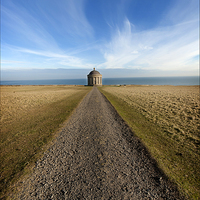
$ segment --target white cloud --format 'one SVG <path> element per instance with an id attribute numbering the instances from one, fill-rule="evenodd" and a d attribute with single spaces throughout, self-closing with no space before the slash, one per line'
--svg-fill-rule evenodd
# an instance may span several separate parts
<path id="1" fill-rule="evenodd" d="M 42 3 L 38 4 L 36 3 L 29 6 L 34 6 L 33 8 L 34 12 L 31 12 L 21 5 L 15 3 L 14 1 L 8 0 L 9 2 L 6 8 L 3 4 L 1 7 L 2 15 L 2 23 L 6 29 L 11 30 L 15 35 L 11 41 L 14 42 L 20 41 L 20 46 L 29 46 L 29 48 L 35 46 L 39 49 L 50 49 L 58 52 L 60 46 L 58 38 L 67 38 L 64 46 L 69 42 L 74 42 L 74 44 L 86 41 L 86 37 L 93 38 L 93 29 L 87 20 L 84 11 L 84 1 L 77 2 L 72 0 L 64 1 L 66 0 L 60 0 L 59 3 L 54 1 L 50 0 L 44 4 Z"/>
<path id="2" fill-rule="evenodd" d="M 54 68 L 58 67 L 71 68 L 92 68 L 95 66 L 99 68 L 121 68 L 175 70 L 184 69 L 197 69 L 198 65 L 198 59 L 192 59 L 199 54 L 199 37 L 198 32 L 199 24 L 198 13 L 196 7 L 196 0 L 175 0 L 175 6 L 160 20 L 160 24 L 155 28 L 143 31 L 138 30 L 126 17 L 122 27 L 116 26 L 113 22 L 107 24 L 110 28 L 112 34 L 111 39 L 106 42 L 99 42 L 103 40 L 101 37 L 94 40 L 95 35 L 93 28 L 88 21 L 84 9 L 86 1 L 82 0 L 79 2 L 72 0 L 60 0 L 59 3 L 53 0 L 43 0 L 45 3 L 32 3 L 35 7 L 29 10 L 11 0 L 7 0 L 11 3 L 6 7 L 2 6 L 2 23 L 9 31 L 14 33 L 17 37 L 10 37 L 7 41 L 2 43 L 2 53 L 4 61 L 1 66 L 13 68 L 24 66 L 24 68 L 33 68 L 32 66 L 39 68 Z M 96 58 L 100 64 L 94 64 Z M 101 60 L 104 56 L 104 61 Z"/>
<path id="3" fill-rule="evenodd" d="M 1 64 L 13 64 L 17 63 L 17 64 L 21 63 L 25 63 L 23 61 L 9 60 L 1 60 Z"/>
<path id="4" fill-rule="evenodd" d="M 45 49 L 45 48 L 58 50 L 58 46 L 55 40 L 51 34 L 49 34 L 49 32 L 43 28 L 42 24 L 41 24 L 23 8 L 19 8 L 13 5 L 13 10 L 9 9 L 2 6 L 2 14 L 5 19 L 1 21 L 4 25 L 4 26 L 11 30 L 15 35 L 17 39 L 14 42 L 12 38 L 11 39 L 12 42 L 18 43 L 18 39 L 20 41 L 20 45 L 22 46 L 26 45 L 33 46 L 38 46 L 36 47 L 41 48 Z"/>
<path id="5" fill-rule="evenodd" d="M 30 54 L 38 55 L 40 56 L 50 58 L 46 61 L 57 63 L 62 65 L 66 67 L 81 68 L 93 68 L 91 67 L 95 65 L 93 65 L 88 63 L 84 60 L 78 57 L 68 55 L 64 53 L 60 53 L 60 54 L 48 51 L 35 51 L 27 49 L 18 49 L 18 51 Z"/>
<path id="6" fill-rule="evenodd" d="M 135 50 L 132 52 L 131 53 L 133 54 L 137 54 L 139 52 Z"/>
<path id="7" fill-rule="evenodd" d="M 8 30 L 15 35 L 2 43 L 2 57 L 9 62 L 10 66 L 4 62 L 2 66 L 4 68 L 14 68 L 19 67 L 20 62 L 12 62 L 12 60 L 19 60 L 23 63 L 29 63 L 29 65 L 20 65 L 26 68 L 34 67 L 56 67 L 60 66 L 68 68 L 91 68 L 95 65 L 76 55 L 84 51 L 90 50 L 97 44 L 92 44 L 94 41 L 86 42 L 86 38 L 88 37 L 92 38 L 93 30 L 86 18 L 84 11 L 84 1 L 77 2 L 72 0 L 64 1 L 66 0 L 60 0 L 59 3 L 51 0 L 43 0 L 47 3 L 32 3 L 33 9 L 28 10 L 21 5 L 16 3 L 12 0 L 8 0 L 7 4 L 1 8 L 3 17 L 2 19 L 4 30 Z M 5 32 L 2 38 L 6 37 Z M 65 44 L 60 44 L 62 40 Z M 45 64 L 42 66 L 41 63 Z"/>
<path id="8" fill-rule="evenodd" d="M 84 10 L 85 2 L 84 0 L 80 1 L 68 0 L 59 0 L 59 3 L 53 0 L 47 0 L 50 1 L 51 6 L 47 7 L 49 6 L 42 7 L 41 4 L 38 8 L 44 17 L 47 22 L 55 29 L 55 31 L 59 32 L 60 35 L 64 36 L 68 35 L 74 38 L 81 37 L 92 37 L 93 35 L 93 29 L 91 25 L 89 23 L 85 15 Z"/>
<path id="9" fill-rule="evenodd" d="M 165 26 L 160 26 L 150 30 L 139 31 L 130 23 L 128 19 L 125 19 L 123 28 L 119 29 L 118 26 L 115 30 L 115 34 L 113 34 L 111 41 L 105 44 L 103 51 L 104 57 L 106 61 L 98 66 L 104 68 L 136 68 L 140 67 L 140 69 L 158 69 L 162 70 L 197 69 L 198 67 L 198 62 L 191 59 L 199 54 L 199 37 L 198 33 L 199 23 L 198 15 L 188 14 L 188 19 L 185 11 L 188 5 L 185 4 L 184 10 L 181 6 L 177 6 L 172 10 L 176 10 L 176 12 L 172 11 L 170 13 L 170 19 L 174 17 L 174 19 L 178 12 L 180 16 L 184 16 L 184 18 L 178 17 L 180 20 L 176 20 L 176 23 Z M 183 13 L 181 13 L 180 7 L 183 9 Z M 193 8 L 188 8 L 191 12 L 192 9 Z M 193 7 L 193 3 L 189 5 Z"/>
<path id="10" fill-rule="evenodd" d="M 4 60 L 2 62 L 2 68 L 4 69 L 8 68 L 8 67 L 12 69 L 12 65 L 15 66 L 18 64 L 24 64 L 25 68 L 27 68 L 27 66 L 33 66 L 34 64 L 38 66 L 35 68 L 41 68 L 40 66 L 43 65 L 42 68 L 53 68 L 57 68 L 58 66 L 66 68 L 88 68 L 92 69 L 94 65 L 88 62 L 84 59 L 74 56 L 69 55 L 63 52 L 56 53 L 51 51 L 45 50 L 44 51 L 40 50 L 34 50 L 23 48 L 11 46 L 7 46 L 8 49 L 16 54 L 22 54 L 25 59 L 28 55 L 29 59 L 31 56 L 31 60 L 34 60 L 34 62 L 26 61 L 26 59 L 20 61 Z M 10 64 L 10 67 L 7 65 Z M 22 68 L 24 67 L 19 67 Z"/>
<path id="11" fill-rule="evenodd" d="M 189 21 L 199 19 L 199 1 L 197 0 L 175 0 L 174 2 L 174 6 L 173 6 L 162 20 L 162 22 L 170 22 L 174 24 L 185 23 L 186 23 Z"/>

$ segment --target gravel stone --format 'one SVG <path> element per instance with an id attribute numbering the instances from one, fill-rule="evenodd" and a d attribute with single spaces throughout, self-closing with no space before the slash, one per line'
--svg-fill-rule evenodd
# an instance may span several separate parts
<path id="1" fill-rule="evenodd" d="M 100 93 L 96 87 L 93 87 L 92 91 L 86 96 L 68 121 L 66 125 L 62 130 L 54 143 L 39 161 L 35 165 L 34 171 L 30 176 L 23 184 L 16 198 L 21 200 L 26 199 L 30 200 L 35 199 L 41 200 L 42 199 L 54 200 L 67 199 L 73 200 L 74 199 L 130 199 L 183 199 L 175 186 L 173 186 L 163 173 L 157 166 L 156 162 L 151 157 L 144 146 L 118 114 L 106 98 Z"/>

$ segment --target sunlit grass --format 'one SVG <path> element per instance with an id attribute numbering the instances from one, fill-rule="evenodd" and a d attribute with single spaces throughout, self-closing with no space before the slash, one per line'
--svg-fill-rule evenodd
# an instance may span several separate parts
<path id="1" fill-rule="evenodd" d="M 197 97 L 193 97 L 190 90 L 194 89 L 194 93 L 199 93 L 196 91 L 198 87 L 194 88 L 190 87 L 175 88 L 166 86 L 150 88 L 142 86 L 122 87 L 105 87 L 98 88 L 108 99 L 122 117 L 129 125 L 135 133 L 141 139 L 152 155 L 157 161 L 160 167 L 173 182 L 176 183 L 181 192 L 192 199 L 198 199 L 200 196 L 200 160 L 198 122 L 198 112 L 190 110 L 190 106 L 195 109 L 199 109 L 198 102 L 193 100 Z M 181 113 L 175 115 L 170 113 L 171 111 L 165 108 L 171 108 L 171 105 L 179 104 L 180 95 L 184 98 L 188 105 L 182 105 L 183 109 L 188 111 L 189 116 L 195 116 L 197 121 L 186 120 L 182 123 L 178 123 L 181 117 Z M 153 94 L 152 99 L 157 103 L 152 105 L 150 101 L 151 97 L 151 90 L 153 90 Z M 177 105 L 172 111 L 177 112 L 180 109 Z M 163 109 L 165 103 L 169 105 Z M 191 126 L 192 122 L 196 125 Z M 168 95 L 171 94 L 170 100 Z M 160 99 L 164 99 L 162 103 Z M 179 131 L 179 129 L 183 129 L 183 131 Z M 193 137 L 193 141 L 189 139 Z M 182 92 L 177 92 L 181 89 Z M 183 90 L 188 94 L 187 96 Z"/>
<path id="2" fill-rule="evenodd" d="M 91 89 L 91 87 L 77 86 L 1 86 L 1 120 L 0 155 L 0 187 L 2 199 L 11 185 L 17 181 L 24 172 L 24 169 L 34 163 L 48 144 L 54 137 L 57 130 L 61 127 L 63 122 L 67 119 L 83 98 Z"/>

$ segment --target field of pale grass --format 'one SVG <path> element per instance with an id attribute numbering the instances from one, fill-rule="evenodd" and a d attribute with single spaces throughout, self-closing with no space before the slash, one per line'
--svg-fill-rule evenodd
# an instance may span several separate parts
<path id="1" fill-rule="evenodd" d="M 25 119 L 25 118 L 30 116 L 31 113 L 36 111 L 43 107 L 43 106 L 60 100 L 64 98 L 66 98 L 76 93 L 78 91 L 74 89 L 75 88 L 69 86 L 63 87 L 58 88 L 58 86 L 5 86 L 1 88 L 1 111 L 2 115 L 1 118 L 1 122 L 4 126 L 5 127 L 17 121 Z"/>
<path id="2" fill-rule="evenodd" d="M 62 123 L 67 119 L 83 98 L 91 89 L 91 87 L 77 86 L 0 86 L 1 94 L 1 121 L 0 128 L 1 132 L 0 143 L 0 198 L 5 196 L 9 189 L 24 173 L 24 169 L 32 165 L 38 158 L 48 144 L 54 137 L 57 130 L 62 127 Z"/>
<path id="3" fill-rule="evenodd" d="M 200 120 L 199 87 L 197 86 L 137 86 L 133 87 L 129 86 L 130 87 L 105 87 L 104 90 L 121 98 L 136 109 L 152 122 L 163 128 L 167 135 L 180 142 L 184 144 L 189 144 L 193 146 L 198 149 L 200 142 L 200 137 L 199 133 L 200 125 Z"/>
<path id="4" fill-rule="evenodd" d="M 103 86 L 100 90 L 110 101 L 119 113 L 124 119 L 130 125 L 137 136 L 140 137 L 160 166 L 169 177 L 172 180 L 176 183 L 181 191 L 192 199 L 197 199 L 200 195 L 200 166 L 199 162 L 200 158 L 200 119 L 199 86 Z"/>

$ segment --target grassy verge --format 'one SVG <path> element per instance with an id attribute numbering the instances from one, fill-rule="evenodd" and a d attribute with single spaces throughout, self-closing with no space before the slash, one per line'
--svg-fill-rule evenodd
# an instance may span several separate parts
<path id="1" fill-rule="evenodd" d="M 98 89 L 107 97 L 107 98 L 115 108 L 121 116 L 129 125 L 135 133 L 143 142 L 149 150 L 152 155 L 157 161 L 160 167 L 171 180 L 176 183 L 179 189 L 183 194 L 191 199 L 200 199 L 200 158 L 199 151 L 197 151 L 195 147 L 186 145 L 173 138 L 168 136 L 164 130 L 159 126 L 151 122 L 148 118 L 143 115 L 133 106 L 129 104 L 122 98 L 117 95 L 111 93 L 104 90 L 104 87 Z"/>
<path id="2" fill-rule="evenodd" d="M 90 90 L 90 87 L 78 86 L 69 87 L 65 86 L 20 86 L 16 87 L 14 86 L 10 87 L 1 87 L 2 100 L 1 125 L 0 154 L 0 189 L 1 191 L 0 198 L 6 198 L 6 195 L 11 185 L 17 181 L 24 173 L 24 168 L 30 168 L 33 164 L 41 155 L 41 153 L 54 137 L 56 132 L 61 126 L 63 122 L 67 119 L 83 98 Z M 13 103 L 2 105 L 6 100 Z M 22 102 L 24 108 L 20 110 Z M 8 112 L 14 115 L 9 117 Z M 17 107 L 16 104 L 20 104 Z M 5 114 L 4 111 L 7 111 Z"/>

